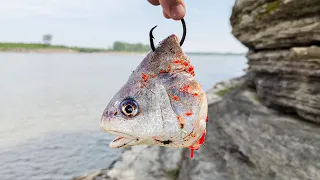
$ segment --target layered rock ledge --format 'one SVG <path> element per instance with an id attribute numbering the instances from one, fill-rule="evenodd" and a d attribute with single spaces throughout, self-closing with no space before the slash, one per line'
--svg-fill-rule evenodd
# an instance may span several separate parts
<path id="1" fill-rule="evenodd" d="M 276 108 L 291 113 L 296 113 L 305 119 L 316 123 L 320 123 L 320 47 L 313 46 L 311 47 L 298 47 L 282 50 L 273 51 L 273 50 L 254 52 L 249 52 L 247 56 L 249 61 L 249 70 L 250 80 L 256 88 L 258 94 L 268 106 Z"/>
<path id="2" fill-rule="evenodd" d="M 320 0 L 259 0 L 236 0 L 230 20 L 233 28 L 232 33 L 241 42 L 249 48 L 249 52 L 247 55 L 249 68 L 248 69 L 249 80 L 256 89 L 260 98 L 262 98 L 265 104 L 278 110 L 297 114 L 306 120 L 311 121 L 316 123 L 320 123 Z"/>
<path id="3" fill-rule="evenodd" d="M 264 49 L 274 49 L 316 45 L 320 45 L 320 5 L 319 0 L 236 0 L 230 21 L 233 28 L 232 31 L 233 35 L 245 45 L 251 49 L 255 49 L 259 50 Z"/>

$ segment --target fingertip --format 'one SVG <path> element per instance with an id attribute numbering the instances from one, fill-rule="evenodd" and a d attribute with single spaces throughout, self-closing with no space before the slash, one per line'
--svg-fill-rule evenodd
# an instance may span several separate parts
<path id="1" fill-rule="evenodd" d="M 158 6 L 156 5 L 160 5 L 160 4 L 159 0 L 149 0 L 147 1 L 153 5 Z"/>
<path id="2" fill-rule="evenodd" d="M 175 20 L 181 20 L 185 15 L 186 10 L 185 9 L 184 5 L 180 3 L 176 4 L 175 4 L 171 6 L 169 10 L 170 12 L 170 17 Z"/>
<path id="3" fill-rule="evenodd" d="M 167 19 L 171 19 L 169 15 L 163 10 L 163 16 Z"/>

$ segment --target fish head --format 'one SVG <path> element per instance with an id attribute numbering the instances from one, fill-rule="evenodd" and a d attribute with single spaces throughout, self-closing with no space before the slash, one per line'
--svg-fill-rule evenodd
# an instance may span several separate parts
<path id="1" fill-rule="evenodd" d="M 189 58 L 185 56 L 179 44 L 179 41 L 176 35 L 172 35 L 163 40 L 155 50 L 148 53 L 147 55 L 133 72 L 127 81 L 114 96 L 104 110 L 100 123 L 101 127 L 107 132 L 119 136 L 111 142 L 109 146 L 113 148 L 125 147 L 142 144 L 164 146 L 181 148 L 182 147 L 193 147 L 201 138 L 205 132 L 207 111 L 207 100 L 204 92 L 202 88 L 195 78 L 194 69 L 190 62 Z"/>

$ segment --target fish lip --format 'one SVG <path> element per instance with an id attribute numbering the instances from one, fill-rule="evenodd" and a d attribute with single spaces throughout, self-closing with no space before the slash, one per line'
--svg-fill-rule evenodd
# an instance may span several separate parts
<path id="1" fill-rule="evenodd" d="M 110 142 L 109 147 L 112 148 L 121 148 L 134 145 L 135 144 L 137 144 L 135 143 L 139 141 L 136 139 L 130 139 L 125 137 L 119 136 L 117 137 L 112 141 Z"/>
<path id="2" fill-rule="evenodd" d="M 117 135 L 117 137 L 110 142 L 109 147 L 112 148 L 121 148 L 134 145 L 140 142 L 141 141 L 140 138 L 124 133 L 118 131 L 112 130 L 104 130 L 107 132 L 111 134 Z"/>

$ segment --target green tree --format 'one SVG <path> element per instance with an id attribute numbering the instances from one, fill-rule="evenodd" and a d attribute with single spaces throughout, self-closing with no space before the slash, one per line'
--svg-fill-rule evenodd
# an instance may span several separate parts
<path id="1" fill-rule="evenodd" d="M 51 45 L 52 37 L 52 35 L 50 34 L 47 34 L 43 35 L 43 43 L 47 45 Z"/>
<path id="2" fill-rule="evenodd" d="M 135 52 L 146 52 L 150 50 L 150 49 L 149 45 L 144 45 L 141 43 L 132 44 L 118 41 L 114 42 L 112 51 L 118 51 Z"/>

